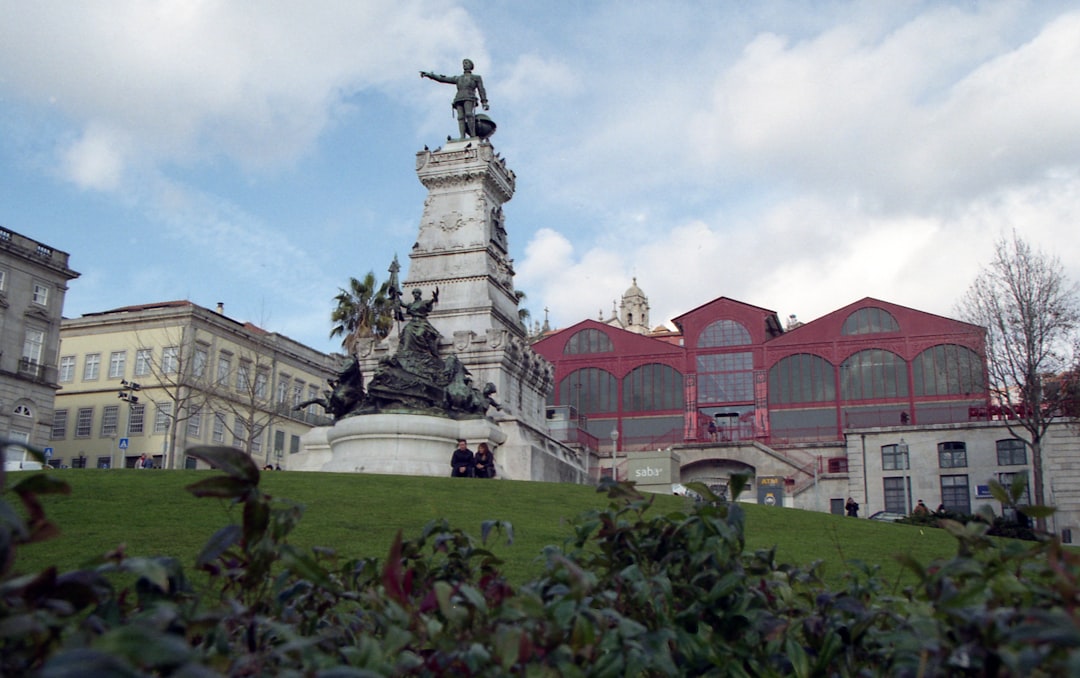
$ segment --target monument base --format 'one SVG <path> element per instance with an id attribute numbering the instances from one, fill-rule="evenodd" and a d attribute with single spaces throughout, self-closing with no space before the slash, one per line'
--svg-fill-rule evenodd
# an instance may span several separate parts
<path id="1" fill-rule="evenodd" d="M 330 453 L 327 459 L 325 451 L 314 453 L 324 461 L 318 469 L 308 467 L 301 470 L 431 476 L 450 476 L 450 459 L 458 439 L 466 439 L 474 452 L 478 442 L 487 442 L 496 452 L 496 469 L 501 470 L 497 446 L 505 442 L 506 436 L 496 425 L 486 419 L 455 420 L 442 417 L 417 414 L 395 414 L 362 415 L 345 418 L 324 430 L 326 443 Z"/>

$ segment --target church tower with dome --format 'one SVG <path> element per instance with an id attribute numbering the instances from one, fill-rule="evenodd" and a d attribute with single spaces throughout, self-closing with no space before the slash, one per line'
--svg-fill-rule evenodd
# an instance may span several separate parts
<path id="1" fill-rule="evenodd" d="M 619 312 L 619 320 L 623 329 L 639 334 L 648 334 L 650 330 L 649 321 L 649 305 L 647 297 L 638 286 L 635 276 L 631 285 L 622 296 Z"/>

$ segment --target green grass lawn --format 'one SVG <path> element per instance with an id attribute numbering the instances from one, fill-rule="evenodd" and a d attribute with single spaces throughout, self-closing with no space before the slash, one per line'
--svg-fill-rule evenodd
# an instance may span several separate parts
<path id="1" fill-rule="evenodd" d="M 514 541 L 508 545 L 504 535 L 488 542 L 494 552 L 506 561 L 503 570 L 512 581 L 522 582 L 542 572 L 539 557 L 545 545 L 560 545 L 570 533 L 569 521 L 586 510 L 606 506 L 607 497 L 588 486 L 549 483 L 353 474 L 264 472 L 260 486 L 274 497 L 292 500 L 306 506 L 305 516 L 289 541 L 297 545 L 334 547 L 343 557 L 385 556 L 395 534 L 402 529 L 406 538 L 417 536 L 426 522 L 443 518 L 479 539 L 483 520 L 507 521 L 513 525 Z M 202 546 L 218 528 L 241 519 L 229 502 L 192 497 L 183 487 L 217 472 L 72 469 L 53 472 L 72 487 L 71 495 L 43 497 L 46 513 L 63 531 L 59 538 L 19 549 L 16 570 L 27 573 L 54 564 L 63 570 L 76 568 L 89 559 L 125 544 L 128 555 L 177 557 L 189 569 Z M 747 551 L 776 546 L 779 560 L 802 565 L 822 560 L 827 578 L 838 581 L 854 559 L 878 565 L 887 579 L 911 584 L 915 579 L 903 574 L 894 556 L 904 552 L 923 562 L 955 554 L 956 542 L 942 530 L 912 527 L 792 509 L 747 505 Z M 690 500 L 672 496 L 657 496 L 652 510 L 662 514 L 687 510 Z M 13 504 L 17 500 L 9 490 L 4 497 Z M 8 483 L 17 482 L 22 474 L 11 474 Z"/>

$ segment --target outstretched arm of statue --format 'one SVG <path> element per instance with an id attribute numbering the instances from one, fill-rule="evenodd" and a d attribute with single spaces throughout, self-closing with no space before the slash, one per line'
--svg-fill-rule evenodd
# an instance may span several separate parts
<path id="1" fill-rule="evenodd" d="M 449 84 L 457 84 L 457 76 L 447 76 L 438 74 L 431 72 L 425 72 L 421 71 L 421 77 L 430 79 L 439 82 Z"/>

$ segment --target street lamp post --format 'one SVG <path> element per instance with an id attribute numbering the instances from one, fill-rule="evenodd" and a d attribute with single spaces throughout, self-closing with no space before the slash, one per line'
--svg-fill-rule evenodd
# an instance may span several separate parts
<path id="1" fill-rule="evenodd" d="M 617 461 L 618 443 L 619 433 L 617 428 L 613 428 L 610 434 L 613 446 L 612 453 L 612 470 L 613 480 L 618 481 Z"/>

